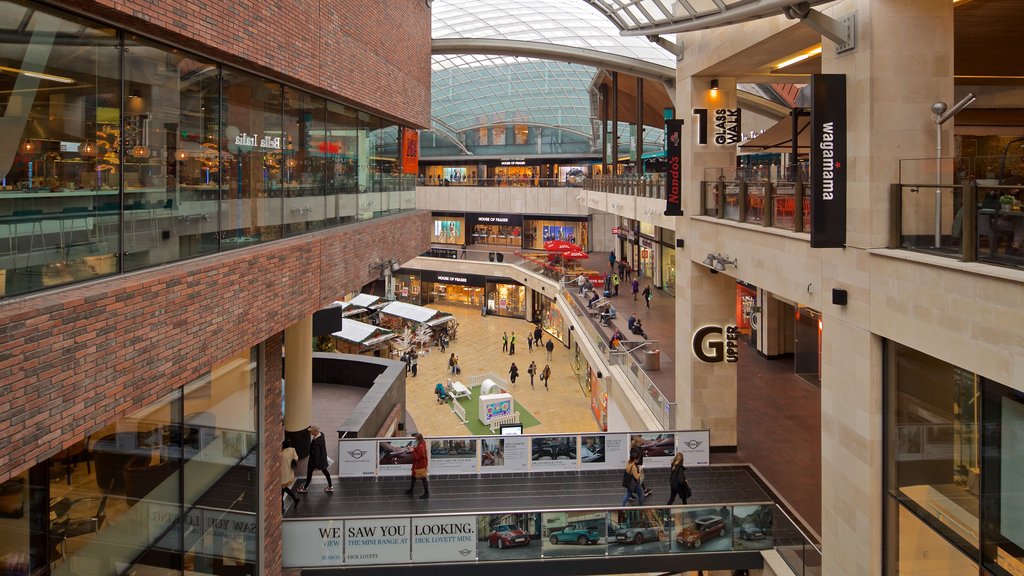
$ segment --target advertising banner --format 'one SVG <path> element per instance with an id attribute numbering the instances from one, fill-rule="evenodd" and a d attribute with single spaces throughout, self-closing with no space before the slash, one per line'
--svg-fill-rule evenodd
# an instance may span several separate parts
<path id="1" fill-rule="evenodd" d="M 666 159 L 667 163 L 666 186 L 666 209 L 663 215 L 670 216 L 682 216 L 681 195 L 682 184 L 681 163 L 681 136 L 683 121 L 679 119 L 668 119 L 666 123 Z"/>
<path id="2" fill-rule="evenodd" d="M 708 466 L 710 463 L 710 431 L 704 430 L 700 431 L 688 431 L 676 433 L 676 449 L 680 452 L 684 454 L 684 465 L 688 467 L 693 466 Z"/>
<path id="3" fill-rule="evenodd" d="M 410 518 L 386 518 L 376 519 L 348 520 L 344 522 L 344 564 L 364 564 L 401 563 L 410 561 Z"/>
<path id="4" fill-rule="evenodd" d="M 378 476 L 407 476 L 411 475 L 413 459 L 412 451 L 415 444 L 415 438 L 393 438 L 388 440 L 378 440 L 377 445 L 377 452 L 378 457 L 377 464 Z"/>
<path id="5" fill-rule="evenodd" d="M 576 470 L 578 466 L 578 445 L 579 435 L 566 435 L 564 436 L 539 436 L 531 438 L 531 470 Z"/>
<path id="6" fill-rule="evenodd" d="M 377 440 L 351 440 L 341 439 L 338 444 L 339 452 L 337 460 L 339 464 L 339 477 L 375 476 L 376 472 L 377 452 Z"/>
<path id="7" fill-rule="evenodd" d="M 331 566 L 339 566 L 343 564 L 344 521 L 338 519 L 322 519 L 305 521 L 290 521 L 282 523 L 282 542 L 286 542 L 287 546 L 282 546 L 282 567 L 289 568 Z"/>
<path id="8" fill-rule="evenodd" d="M 847 130 L 846 107 L 846 77 L 841 74 L 811 74 L 812 105 L 811 110 L 810 176 L 811 213 L 810 242 L 811 248 L 845 248 L 846 228 L 846 187 L 847 181 L 846 158 L 846 136 Z"/>
<path id="9" fill-rule="evenodd" d="M 670 432 L 655 433 L 643 432 L 630 435 L 631 448 L 635 445 L 644 451 L 644 458 L 643 465 L 648 468 L 668 468 L 675 453 L 675 434 Z"/>
<path id="10" fill-rule="evenodd" d="M 478 439 L 471 437 L 451 438 L 428 440 L 429 448 L 429 471 L 433 474 L 475 474 L 477 470 L 477 463 L 479 459 L 477 449 Z"/>
<path id="11" fill-rule="evenodd" d="M 530 460 L 529 455 L 529 436 L 506 436 L 504 437 L 486 437 L 480 439 L 480 473 L 495 473 L 528 472 Z"/>
<path id="12" fill-rule="evenodd" d="M 476 515 L 440 517 L 413 517 L 412 522 L 412 562 L 455 562 L 476 560 Z"/>
<path id="13" fill-rule="evenodd" d="M 498 560 L 503 561 L 533 559 L 540 559 L 542 545 L 540 541 L 542 530 L 541 513 L 512 513 L 506 514 L 477 516 L 477 556 L 480 561 Z"/>
<path id="14" fill-rule="evenodd" d="M 418 173 L 419 150 L 419 136 L 417 130 L 403 127 L 401 135 L 402 171 L 405 174 L 412 174 L 414 175 Z"/>
<path id="15" fill-rule="evenodd" d="M 629 441 L 627 434 L 602 434 L 588 435 L 581 435 L 579 452 L 580 458 L 580 469 L 623 469 L 627 461 Z"/>

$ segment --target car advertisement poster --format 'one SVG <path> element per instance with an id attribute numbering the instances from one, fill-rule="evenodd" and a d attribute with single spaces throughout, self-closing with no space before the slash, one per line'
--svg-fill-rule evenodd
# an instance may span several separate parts
<path id="1" fill-rule="evenodd" d="M 372 476 L 376 475 L 377 461 L 377 440 L 349 440 L 343 439 L 339 440 L 338 469 L 340 477 L 349 477 Z"/>
<path id="2" fill-rule="evenodd" d="M 731 550 L 732 543 L 731 532 L 731 520 L 728 506 L 713 508 L 675 510 L 673 516 L 675 534 L 672 543 L 672 552 L 703 552 L 726 551 Z"/>
<path id="3" fill-rule="evenodd" d="M 596 435 L 581 435 L 579 452 L 580 470 L 613 469 L 624 469 L 628 455 L 629 436 L 625 434 L 598 434 Z"/>
<path id="4" fill-rule="evenodd" d="M 477 556 L 480 561 L 500 561 L 540 559 L 542 546 L 541 537 L 542 530 L 540 513 L 523 514 L 515 513 L 512 514 L 488 515 L 477 516 Z"/>
<path id="5" fill-rule="evenodd" d="M 684 465 L 688 467 L 697 466 L 710 466 L 710 431 L 706 430 L 699 430 L 697 431 L 686 431 L 676 432 L 675 436 L 676 440 L 676 450 L 680 452 L 684 455 Z"/>
<path id="6" fill-rule="evenodd" d="M 364 564 L 401 563 L 410 561 L 410 518 L 383 518 L 381 519 L 370 519 L 348 520 L 344 521 L 344 565 Z"/>
<path id="7" fill-rule="evenodd" d="M 531 470 L 576 470 L 578 466 L 578 435 L 565 435 L 563 436 L 531 436 Z"/>
<path id="8" fill-rule="evenodd" d="M 644 455 L 643 465 L 648 468 L 668 468 L 675 454 L 675 434 L 670 432 L 654 433 L 643 432 L 630 434 L 631 450 L 635 447 L 641 449 Z"/>
<path id="9" fill-rule="evenodd" d="M 448 562 L 475 561 L 477 533 L 476 515 L 462 516 L 432 517 L 413 517 L 412 522 L 412 562 Z"/>
<path id="10" fill-rule="evenodd" d="M 282 541 L 289 544 L 282 547 L 282 567 L 289 568 L 339 566 L 344 564 L 344 523 L 341 519 L 329 520 L 290 521 L 281 523 Z"/>
<path id="11" fill-rule="evenodd" d="M 480 441 L 480 473 L 495 473 L 528 472 L 530 461 L 529 442 L 531 437 L 525 436 L 507 436 L 503 437 L 483 437 Z"/>
<path id="12" fill-rule="evenodd" d="M 611 512 L 609 518 L 608 547 L 609 555 L 633 555 L 664 554 L 670 552 L 673 521 L 671 509 L 627 509 Z"/>
<path id="13" fill-rule="evenodd" d="M 477 439 L 472 437 L 433 439 L 428 440 L 429 446 L 429 473 L 460 474 L 475 474 L 477 470 Z"/>
<path id="14" fill-rule="evenodd" d="M 416 442 L 414 438 L 394 438 L 377 442 L 378 468 L 378 476 L 411 476 L 413 457 L 412 450 Z"/>
<path id="15" fill-rule="evenodd" d="M 543 557 L 548 558 L 586 556 L 605 556 L 607 548 L 607 513 L 603 511 L 580 511 L 576 512 L 543 513 Z"/>
<path id="16" fill-rule="evenodd" d="M 733 550 L 765 550 L 774 548 L 773 527 L 773 513 L 771 505 L 756 505 L 740 506 L 733 506 Z"/>

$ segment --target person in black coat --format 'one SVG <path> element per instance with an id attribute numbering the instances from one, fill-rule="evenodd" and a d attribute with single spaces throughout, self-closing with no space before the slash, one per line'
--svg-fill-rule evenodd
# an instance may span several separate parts
<path id="1" fill-rule="evenodd" d="M 311 482 L 314 472 L 318 470 L 322 471 L 327 480 L 328 485 L 324 492 L 333 493 L 332 479 L 329 470 L 329 463 L 326 446 L 326 441 L 318 426 L 312 425 L 309 429 L 311 437 L 310 449 L 307 464 L 307 472 L 306 479 L 303 485 L 299 490 L 300 493 L 306 493 Z"/>
<path id="2" fill-rule="evenodd" d="M 689 496 L 689 489 L 685 474 L 685 468 L 683 464 L 684 457 L 682 453 L 677 452 L 671 464 L 670 471 L 670 488 L 671 492 L 667 505 L 672 505 L 677 495 L 681 496 L 682 504 L 687 504 L 687 500 Z"/>
<path id="3" fill-rule="evenodd" d="M 519 371 L 517 365 L 513 362 L 510 368 L 509 373 L 511 384 L 514 386 L 519 375 Z"/>

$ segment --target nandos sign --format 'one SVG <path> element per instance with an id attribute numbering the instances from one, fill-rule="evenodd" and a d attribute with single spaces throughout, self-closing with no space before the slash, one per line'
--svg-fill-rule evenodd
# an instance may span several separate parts
<path id="1" fill-rule="evenodd" d="M 739 330 L 734 324 L 724 326 L 705 326 L 695 331 L 692 341 L 693 354 L 701 361 L 707 363 L 718 363 L 722 362 L 735 363 L 738 359 L 738 342 Z"/>

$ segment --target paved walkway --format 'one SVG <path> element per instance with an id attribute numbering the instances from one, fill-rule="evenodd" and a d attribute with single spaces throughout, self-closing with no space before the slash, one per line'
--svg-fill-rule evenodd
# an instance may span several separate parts
<path id="1" fill-rule="evenodd" d="M 459 323 L 457 337 L 443 354 L 436 346 L 419 359 L 417 377 L 408 376 L 406 397 L 407 409 L 417 429 L 426 436 L 468 435 L 468 431 L 447 405 L 438 404 L 433 392 L 436 384 L 451 378 L 464 381 L 490 374 L 509 384 L 509 368 L 514 361 L 519 369 L 519 378 L 511 390 L 516 403 L 524 407 L 539 421 L 539 425 L 525 429 L 526 433 L 599 431 L 598 424 L 590 408 L 590 401 L 572 368 L 569 349 L 556 340 L 551 360 L 547 360 L 545 351 L 535 347 L 531 353 L 527 343 L 527 335 L 532 333 L 535 325 L 524 320 L 490 315 L 483 318 L 478 309 L 448 304 L 430 304 L 431 308 L 454 314 Z M 531 360 L 537 363 L 538 371 L 549 365 L 553 373 L 547 390 L 537 377 L 532 388 L 527 370 Z M 504 332 L 517 337 L 515 356 L 502 351 L 502 336 Z M 453 377 L 448 370 L 448 359 L 453 352 L 458 358 L 463 373 Z M 546 343 L 550 337 L 545 333 L 543 337 Z"/>

